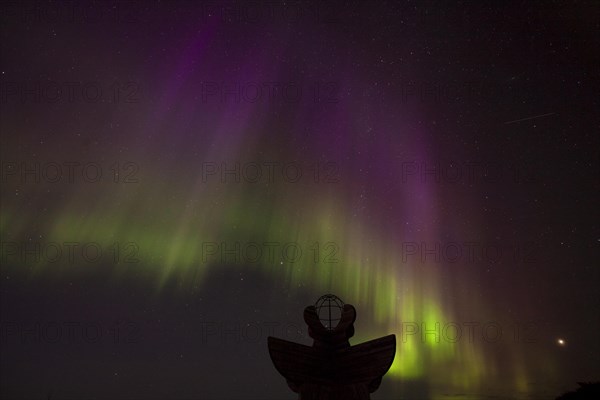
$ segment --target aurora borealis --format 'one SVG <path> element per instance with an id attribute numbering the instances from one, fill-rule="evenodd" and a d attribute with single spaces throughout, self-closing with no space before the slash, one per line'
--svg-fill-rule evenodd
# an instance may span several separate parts
<path id="1" fill-rule="evenodd" d="M 396 358 L 374 399 L 551 399 L 580 381 L 599 380 L 598 257 L 598 57 L 597 4 L 439 6 L 431 3 L 314 3 L 146 2 L 54 3 L 8 3 L 2 6 L 0 156 L 1 313 L 0 394 L 6 398 L 71 398 L 160 399 L 294 398 L 269 361 L 265 342 L 271 327 L 278 337 L 309 343 L 301 310 L 324 293 L 334 293 L 357 308 L 356 343 L 395 332 L 398 342 Z"/>

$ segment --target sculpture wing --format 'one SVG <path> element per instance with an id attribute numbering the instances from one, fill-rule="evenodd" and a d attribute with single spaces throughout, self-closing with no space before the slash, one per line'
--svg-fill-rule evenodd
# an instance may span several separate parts
<path id="1" fill-rule="evenodd" d="M 319 355 L 312 347 L 272 337 L 268 337 L 268 345 L 270 356 L 278 372 L 288 380 L 297 384 L 302 384 L 303 382 L 314 381 L 322 367 L 322 359 Z"/>
<path id="2" fill-rule="evenodd" d="M 396 339 L 394 334 L 356 345 L 338 354 L 336 358 L 336 376 L 343 377 L 345 381 L 352 382 L 365 382 L 369 383 L 378 378 L 382 377 L 390 368 L 394 359 L 396 350 Z"/>

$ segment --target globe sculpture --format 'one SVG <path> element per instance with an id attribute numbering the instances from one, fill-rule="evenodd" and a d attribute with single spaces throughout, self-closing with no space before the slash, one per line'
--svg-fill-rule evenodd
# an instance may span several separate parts
<path id="1" fill-rule="evenodd" d="M 315 307 L 320 320 L 324 327 L 330 331 L 333 331 L 340 321 L 344 304 L 342 300 L 336 296 L 331 294 L 327 294 L 320 297 L 315 303 Z"/>
<path id="2" fill-rule="evenodd" d="M 299 394 L 299 400 L 369 400 L 371 393 L 377 390 L 383 377 L 392 365 L 396 350 L 396 340 L 394 334 L 351 346 L 349 340 L 354 334 L 354 324 L 356 317 L 356 310 L 352 305 L 343 303 L 338 297 L 328 294 L 319 298 L 315 304 L 304 308 L 304 319 L 308 326 L 308 332 L 313 341 L 313 346 L 308 346 L 273 337 L 268 337 L 268 346 L 271 359 L 278 372 L 285 378 L 290 389 Z"/>

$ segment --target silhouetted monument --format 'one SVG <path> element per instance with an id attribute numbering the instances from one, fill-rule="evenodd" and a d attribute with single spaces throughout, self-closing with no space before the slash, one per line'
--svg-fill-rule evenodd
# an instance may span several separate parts
<path id="1" fill-rule="evenodd" d="M 307 306 L 304 311 L 304 319 L 308 326 L 308 333 L 314 340 L 312 347 L 272 337 L 267 338 L 270 356 L 278 372 L 285 377 L 290 388 L 299 395 L 300 400 L 359 400 L 370 399 L 370 394 L 379 388 L 383 375 L 389 370 L 394 358 L 396 349 L 396 340 L 393 334 L 351 347 L 348 339 L 354 335 L 355 308 L 351 305 L 345 304 L 333 294 L 320 297 L 315 306 Z"/>

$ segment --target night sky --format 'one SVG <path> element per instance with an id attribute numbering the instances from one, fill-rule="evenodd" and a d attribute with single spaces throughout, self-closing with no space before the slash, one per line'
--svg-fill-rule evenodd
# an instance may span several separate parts
<path id="1" fill-rule="evenodd" d="M 1 189 L 0 202 L 0 398 L 13 399 L 296 399 L 272 364 L 267 349 L 268 335 L 311 345 L 301 313 L 321 295 L 332 292 L 358 309 L 354 344 L 393 333 L 397 340 L 397 358 L 372 399 L 551 399 L 585 381 L 600 381 L 600 225 L 598 215 L 600 180 L 600 5 L 596 2 L 475 2 L 441 5 L 434 2 L 272 2 L 114 1 L 88 2 L 5 1 L 1 5 L 0 70 Z"/>

